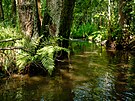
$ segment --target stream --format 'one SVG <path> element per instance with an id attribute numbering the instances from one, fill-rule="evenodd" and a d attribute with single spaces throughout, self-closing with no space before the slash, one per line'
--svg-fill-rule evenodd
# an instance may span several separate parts
<path id="1" fill-rule="evenodd" d="M 135 57 L 130 54 L 129 52 L 121 51 L 116 51 L 112 50 L 108 51 L 107 52 L 105 48 L 92 43 L 86 42 L 72 42 L 71 46 L 72 50 L 69 62 L 63 62 L 59 63 L 57 67 L 58 69 L 55 75 L 56 76 L 45 76 L 47 77 L 40 76 L 36 76 L 30 77 L 26 75 L 19 76 L 14 76 L 14 78 L 6 78 L 0 79 L 0 101 L 135 101 Z"/>

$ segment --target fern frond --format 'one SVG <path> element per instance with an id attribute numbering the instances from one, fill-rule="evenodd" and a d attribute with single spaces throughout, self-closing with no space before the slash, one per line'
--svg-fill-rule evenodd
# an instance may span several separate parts
<path id="1" fill-rule="evenodd" d="M 32 62 L 32 56 L 29 54 L 25 52 L 26 53 L 22 53 L 17 55 L 17 59 L 16 63 L 19 68 L 19 70 L 24 69 L 26 65 Z"/>

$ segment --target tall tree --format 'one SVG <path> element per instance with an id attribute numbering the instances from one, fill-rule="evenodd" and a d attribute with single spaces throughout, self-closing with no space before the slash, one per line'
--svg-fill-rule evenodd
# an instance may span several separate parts
<path id="1" fill-rule="evenodd" d="M 68 41 L 70 34 L 71 27 L 73 19 L 73 11 L 75 4 L 75 0 L 64 0 L 62 8 L 61 16 L 60 19 L 60 23 L 59 36 L 62 36 L 64 38 L 62 43 L 62 47 L 67 48 L 68 48 L 69 44 L 68 45 Z"/>
<path id="2" fill-rule="evenodd" d="M 75 4 L 75 0 L 46 0 L 47 8 L 48 12 L 49 10 L 48 14 L 45 15 L 47 15 L 46 18 L 49 18 L 50 22 L 46 22 L 50 24 L 48 24 L 49 29 L 49 33 L 54 36 L 57 36 L 62 37 L 62 42 L 60 39 L 59 44 L 59 46 L 66 48 L 68 48 L 69 44 L 68 40 L 70 35 L 70 31 L 72 23 L 73 17 L 73 11 Z M 62 56 L 67 56 L 65 52 L 62 52 Z"/>
<path id="3" fill-rule="evenodd" d="M 2 4 L 2 0 L 0 0 L 0 21 L 3 20 L 4 20 L 4 13 Z"/>
<path id="4" fill-rule="evenodd" d="M 69 44 L 69 38 L 72 24 L 73 18 L 73 11 L 75 4 L 75 0 L 64 0 L 63 4 L 62 9 L 60 20 L 59 35 L 59 36 L 63 38 L 62 41 L 60 39 L 59 45 L 65 48 L 68 48 Z M 61 59 L 68 58 L 67 56 L 68 56 L 66 52 L 62 51 L 62 56 L 60 57 Z"/>

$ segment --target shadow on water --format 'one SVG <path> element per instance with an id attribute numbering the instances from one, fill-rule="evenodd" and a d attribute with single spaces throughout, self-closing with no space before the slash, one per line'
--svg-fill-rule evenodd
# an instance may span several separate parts
<path id="1" fill-rule="evenodd" d="M 21 76 L 8 79 L 1 79 L 0 82 L 0 101 L 55 101 L 117 101 L 133 101 L 135 98 L 135 57 L 124 51 L 106 51 L 103 47 L 101 52 L 101 47 L 91 43 L 91 44 L 87 42 L 74 42 L 71 44 L 72 54 L 69 62 L 67 62 L 61 63 L 57 65 L 58 71 L 54 77 L 47 77 L 35 76 L 31 77 L 25 76 Z"/>

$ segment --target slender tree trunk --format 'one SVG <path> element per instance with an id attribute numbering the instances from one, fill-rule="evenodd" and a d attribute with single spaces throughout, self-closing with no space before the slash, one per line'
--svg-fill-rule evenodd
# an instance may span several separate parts
<path id="1" fill-rule="evenodd" d="M 39 5 L 38 5 L 40 2 L 40 0 L 35 0 L 34 14 L 34 34 L 37 34 L 35 33 L 39 34 L 41 29 L 41 23 L 40 16 L 42 15 L 39 14 L 40 10 Z"/>
<path id="2" fill-rule="evenodd" d="M 13 27 L 17 26 L 16 25 L 16 1 L 14 0 L 12 0 L 12 7 L 11 11 L 12 9 L 11 14 Z"/>
<path id="3" fill-rule="evenodd" d="M 51 21 L 51 18 L 49 14 L 48 10 L 45 10 L 43 19 L 42 23 L 42 27 L 41 32 L 44 36 L 46 38 L 48 38 L 49 34 L 49 25 Z"/>
<path id="4" fill-rule="evenodd" d="M 124 12 L 123 11 L 125 5 L 125 1 L 124 3 L 125 0 L 119 0 L 118 4 L 119 4 L 118 8 L 119 6 L 119 12 L 118 10 L 119 16 L 119 25 L 121 28 L 121 34 L 120 32 L 117 40 L 117 49 L 123 49 L 124 47 L 124 39 L 123 41 L 124 32 L 123 31 L 125 23 L 126 25 L 125 21 L 126 21 Z"/>
<path id="5" fill-rule="evenodd" d="M 109 25 L 108 23 L 109 27 L 111 23 L 111 2 L 112 1 L 108 0 L 108 21 Z"/>
<path id="6" fill-rule="evenodd" d="M 64 0 L 63 5 L 62 14 L 61 12 L 60 26 L 59 36 L 61 36 L 66 39 L 68 40 L 70 35 L 70 31 L 73 19 L 73 11 L 75 4 L 75 0 Z M 64 42 L 62 46 L 66 48 L 68 47 L 68 43 L 65 42 L 65 44 Z"/>
<path id="7" fill-rule="evenodd" d="M 120 20 L 119 18 L 119 23 L 122 28 L 124 28 L 125 20 L 126 22 L 125 13 L 124 15 L 123 11 L 125 4 L 125 0 L 119 0 L 119 14 Z"/>
<path id="8" fill-rule="evenodd" d="M 38 9 L 38 13 L 40 21 L 41 25 L 42 23 L 42 19 L 43 21 L 41 13 L 41 0 L 37 0 L 37 4 L 38 8 L 37 6 Z"/>
<path id="9" fill-rule="evenodd" d="M 0 0 L 0 21 L 4 20 L 4 13 L 2 4 L 2 0 Z"/>
<path id="10" fill-rule="evenodd" d="M 127 9 L 124 8 L 128 6 L 127 5 L 129 1 L 123 0 L 119 0 L 119 15 L 120 19 L 119 20 L 119 24 L 122 29 L 122 32 L 118 41 L 119 41 L 119 45 L 120 43 L 121 45 L 125 50 L 128 45 L 130 40 L 129 26 L 128 28 L 129 25 L 130 27 L 131 16 L 129 15 L 132 10 L 132 9 L 127 8 L 129 9 L 125 8 Z"/>

